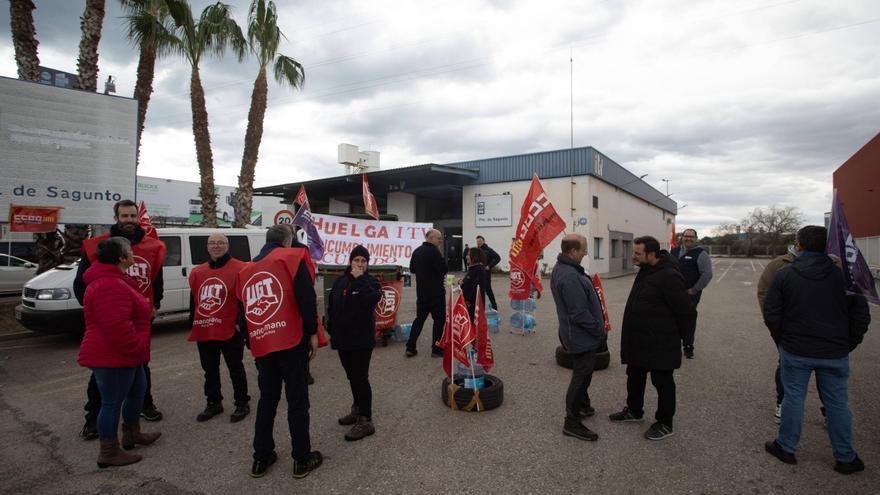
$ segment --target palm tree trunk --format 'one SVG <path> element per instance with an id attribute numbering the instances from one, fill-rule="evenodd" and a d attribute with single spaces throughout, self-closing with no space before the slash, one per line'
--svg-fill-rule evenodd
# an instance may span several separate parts
<path id="1" fill-rule="evenodd" d="M 192 126 L 201 181 L 200 192 L 202 203 L 203 225 L 210 227 L 217 227 L 216 198 L 213 173 L 213 161 L 208 123 L 208 117 L 205 100 L 204 91 L 200 79 L 198 66 L 193 64 L 191 78 L 191 105 L 193 122 Z"/>
<path id="2" fill-rule="evenodd" d="M 23 80 L 39 81 L 39 74 L 38 41 L 36 37 L 32 11 L 36 8 L 32 0 L 10 0 L 10 19 L 12 35 L 19 78 Z"/>
<path id="3" fill-rule="evenodd" d="M 134 92 L 134 96 L 138 102 L 138 119 L 136 161 L 136 168 L 139 164 L 139 154 L 147 110 L 153 89 L 152 83 L 154 78 L 155 63 L 157 55 L 156 46 L 152 43 L 141 42 L 139 61 L 137 69 L 137 80 Z"/>
<path id="4" fill-rule="evenodd" d="M 105 0 L 86 0 L 86 6 L 81 21 L 81 27 L 82 35 L 79 47 L 79 57 L 77 62 L 78 78 L 78 88 L 93 92 L 97 90 L 98 65 L 98 46 L 100 41 L 105 10 Z"/>
<path id="5" fill-rule="evenodd" d="M 251 217 L 253 194 L 253 185 L 260 144 L 262 139 L 264 118 L 267 106 L 268 87 L 265 67 L 260 67 L 257 78 L 254 83 L 246 133 L 244 149 L 237 193 L 234 202 L 235 218 L 234 227 L 243 227 L 250 222 Z"/>

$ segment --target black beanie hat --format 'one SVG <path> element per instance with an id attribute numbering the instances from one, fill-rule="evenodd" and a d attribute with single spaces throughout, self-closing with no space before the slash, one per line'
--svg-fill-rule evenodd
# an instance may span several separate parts
<path id="1" fill-rule="evenodd" d="M 368 262 L 370 258 L 369 251 L 365 247 L 361 245 L 356 245 L 353 249 L 350 254 L 349 261 L 349 266 L 355 257 L 360 256 L 364 257 Z"/>

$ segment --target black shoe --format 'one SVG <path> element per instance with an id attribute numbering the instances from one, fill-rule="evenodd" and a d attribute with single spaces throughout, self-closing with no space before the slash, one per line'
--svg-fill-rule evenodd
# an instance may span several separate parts
<path id="1" fill-rule="evenodd" d="M 345 440 L 350 441 L 356 441 L 362 439 L 375 433 L 375 428 L 370 418 L 360 416 L 357 420 L 356 424 L 344 435 Z"/>
<path id="2" fill-rule="evenodd" d="M 310 372 L 308 372 L 307 377 L 307 385 L 313 385 L 315 382 L 314 378 Z"/>
<path id="3" fill-rule="evenodd" d="M 665 424 L 659 422 L 655 422 L 646 432 L 644 435 L 645 438 L 649 440 L 656 441 L 662 440 L 670 436 L 674 435 L 673 428 Z"/>
<path id="4" fill-rule="evenodd" d="M 610 414 L 609 417 L 610 421 L 615 422 L 643 422 L 643 415 L 636 416 L 629 411 L 628 407 L 625 406 L 623 410 L 619 412 Z"/>
<path id="5" fill-rule="evenodd" d="M 683 349 L 683 353 L 686 359 L 694 359 L 694 352 L 693 347 L 686 347 Z"/>
<path id="6" fill-rule="evenodd" d="M 764 445 L 766 451 L 781 461 L 787 464 L 794 465 L 798 464 L 795 455 L 795 454 L 784 451 L 782 447 L 775 440 L 770 442 L 766 442 Z"/>
<path id="7" fill-rule="evenodd" d="M 346 426 L 354 425 L 357 421 L 359 416 L 359 408 L 356 406 L 352 406 L 349 414 L 339 418 L 337 422 L 341 425 Z"/>
<path id="8" fill-rule="evenodd" d="M 594 441 L 598 440 L 599 436 L 577 420 L 566 418 L 564 423 L 563 434 L 569 436 L 587 441 Z"/>
<path id="9" fill-rule="evenodd" d="M 224 411 L 222 404 L 218 402 L 219 403 L 208 403 L 206 407 L 202 412 L 198 414 L 196 418 L 198 422 L 203 422 L 209 420 L 214 417 L 220 414 Z M 142 411 L 142 416 L 144 414 Z"/>
<path id="10" fill-rule="evenodd" d="M 595 415 L 595 409 L 589 406 L 585 408 L 580 410 L 577 414 L 577 419 L 581 420 Z"/>
<path id="11" fill-rule="evenodd" d="M 834 470 L 839 473 L 847 475 L 862 471 L 866 468 L 865 467 L 864 463 L 857 455 L 852 461 L 845 463 L 838 461 L 835 463 Z"/>
<path id="12" fill-rule="evenodd" d="M 293 478 L 305 478 L 310 472 L 318 468 L 323 463 L 323 455 L 318 451 L 313 451 L 308 456 L 306 461 L 300 462 L 294 459 Z"/>
<path id="13" fill-rule="evenodd" d="M 240 421 L 244 419 L 250 412 L 250 407 L 248 403 L 242 403 L 237 405 L 236 406 L 234 411 L 230 417 L 230 422 L 235 423 Z"/>
<path id="14" fill-rule="evenodd" d="M 262 460 L 256 460 L 253 462 L 252 469 L 249 475 L 254 478 L 258 478 L 263 477 L 266 473 L 269 467 L 277 461 L 277 454 L 273 451 L 268 459 Z"/>
<path id="15" fill-rule="evenodd" d="M 90 419 L 86 419 L 85 423 L 80 433 L 80 437 L 85 440 L 93 440 L 98 438 L 98 433 L 95 421 Z"/>
<path id="16" fill-rule="evenodd" d="M 432 350 L 431 357 L 434 358 L 442 358 L 443 356 L 444 355 L 442 350 Z"/>
<path id="17" fill-rule="evenodd" d="M 418 353 L 419 352 L 415 349 L 407 349 L 405 353 L 405 356 L 408 358 L 416 356 Z"/>
<path id="18" fill-rule="evenodd" d="M 140 414 L 140 417 L 148 421 L 157 422 L 163 419 L 163 415 L 154 405 L 150 405 L 143 408 Z"/>

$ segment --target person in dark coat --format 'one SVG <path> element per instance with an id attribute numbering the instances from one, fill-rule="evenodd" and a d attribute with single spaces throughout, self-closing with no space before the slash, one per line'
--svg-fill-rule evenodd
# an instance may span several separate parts
<path id="1" fill-rule="evenodd" d="M 485 268 L 485 256 L 482 250 L 478 248 L 470 248 L 467 253 L 468 265 L 468 269 L 460 284 L 464 301 L 465 301 L 471 321 L 473 322 L 477 295 L 477 287 L 481 288 L 481 302 L 485 308 L 486 291 L 489 284 L 489 273 Z"/>
<path id="2" fill-rule="evenodd" d="M 410 335 L 406 345 L 405 357 L 412 357 L 417 355 L 417 342 L 428 315 L 433 318 L 432 347 L 432 357 L 442 357 L 444 351 L 436 345 L 442 336 L 445 319 L 446 304 L 445 297 L 446 293 L 444 279 L 447 273 L 447 266 L 439 247 L 442 242 L 443 237 L 439 230 L 433 229 L 427 232 L 425 242 L 413 251 L 410 264 L 410 271 L 416 276 L 417 288 L 417 315 L 412 324 Z"/>
<path id="3" fill-rule="evenodd" d="M 486 243 L 483 236 L 476 236 L 477 247 L 480 248 L 484 253 L 486 258 L 485 267 L 490 277 L 489 279 L 490 283 L 487 287 L 486 292 L 492 307 L 497 310 L 498 309 L 495 296 L 491 286 L 491 270 L 500 263 L 501 259 L 500 255 Z"/>
<path id="4" fill-rule="evenodd" d="M 336 349 L 349 382 L 353 398 L 353 404 L 350 413 L 338 419 L 339 425 L 354 425 L 344 436 L 347 441 L 356 441 L 375 433 L 371 411 L 372 393 L 369 381 L 369 368 L 372 351 L 375 346 L 375 308 L 382 296 L 381 284 L 368 273 L 369 251 L 359 244 L 350 253 L 349 264 L 343 275 L 337 278 L 328 296 L 328 329 L 331 339 L 331 348 Z"/>
<path id="5" fill-rule="evenodd" d="M 702 292 L 709 284 L 713 276 L 711 258 L 706 250 L 697 245 L 697 231 L 692 228 L 688 228 L 683 231 L 681 240 L 682 244 L 672 249 L 670 255 L 677 260 L 695 310 L 700 302 Z M 689 334 L 683 340 L 683 351 L 685 358 L 694 359 L 694 334 Z"/>
<path id="6" fill-rule="evenodd" d="M 766 451 L 786 464 L 796 464 L 795 451 L 799 442 L 803 422 L 804 404 L 811 375 L 815 372 L 816 381 L 827 412 L 827 430 L 836 462 L 834 470 L 845 475 L 864 470 L 864 464 L 852 447 L 852 414 L 848 407 L 849 354 L 861 343 L 870 323 L 870 315 L 866 300 L 861 296 L 847 294 L 843 273 L 825 253 L 827 230 L 820 226 L 808 226 L 799 230 L 796 236 L 797 257 L 790 265 L 777 271 L 766 295 L 763 310 L 764 320 L 779 351 L 782 382 L 785 392 L 782 404 L 781 421 L 776 439 L 765 443 Z"/>
<path id="7" fill-rule="evenodd" d="M 658 406 L 655 416 L 656 421 L 644 435 L 648 440 L 661 440 L 673 434 L 673 419 L 676 403 L 673 371 L 681 366 L 680 340 L 691 331 L 696 323 L 696 312 L 688 294 L 684 279 L 674 258 L 660 248 L 658 240 L 648 235 L 634 239 L 633 260 L 639 268 L 625 307 L 621 335 L 621 360 L 627 367 L 627 396 L 626 405 L 622 411 L 609 415 L 612 422 L 642 421 L 646 380 L 649 373 L 658 395 Z"/>

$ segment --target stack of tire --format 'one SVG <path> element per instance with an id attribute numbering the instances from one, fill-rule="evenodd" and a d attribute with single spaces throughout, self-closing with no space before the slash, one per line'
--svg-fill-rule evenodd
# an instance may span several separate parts
<path id="1" fill-rule="evenodd" d="M 603 343 L 597 351 L 594 370 L 602 370 L 608 368 L 610 361 L 610 353 L 606 343 Z M 573 362 L 572 355 L 561 345 L 556 348 L 555 356 L 557 364 L 562 367 L 569 369 L 573 369 Z"/>

